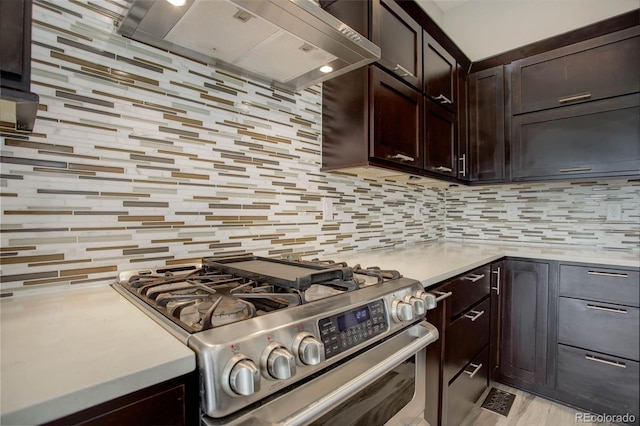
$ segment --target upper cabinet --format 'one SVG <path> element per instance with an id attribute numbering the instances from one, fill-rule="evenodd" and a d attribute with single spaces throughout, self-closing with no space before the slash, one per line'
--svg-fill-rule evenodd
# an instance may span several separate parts
<path id="1" fill-rule="evenodd" d="M 2 37 L 0 37 L 0 120 L 3 125 L 13 125 L 16 129 L 29 131 L 33 129 L 38 106 L 39 97 L 30 92 L 31 66 L 31 38 L 32 4 L 31 0 L 13 0 L 9 1 L 1 0 L 0 5 L 0 26 L 2 30 Z"/>
<path id="2" fill-rule="evenodd" d="M 513 180 L 537 180 L 608 176 L 631 176 L 640 175 L 640 26 L 631 28 L 520 60 L 512 63 L 512 112 L 511 170 Z"/>
<path id="3" fill-rule="evenodd" d="M 457 110 L 457 86 L 456 61 L 454 57 L 448 52 L 431 36 L 425 30 L 423 37 L 424 73 L 424 92 L 427 98 L 436 103 L 455 113 Z"/>

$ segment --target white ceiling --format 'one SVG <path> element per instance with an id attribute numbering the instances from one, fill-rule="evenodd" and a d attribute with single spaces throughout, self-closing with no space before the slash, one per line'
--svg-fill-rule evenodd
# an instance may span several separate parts
<path id="1" fill-rule="evenodd" d="M 415 0 L 426 12 L 450 37 L 473 62 L 537 41 L 564 33 L 632 10 L 640 9 L 640 0 Z"/>

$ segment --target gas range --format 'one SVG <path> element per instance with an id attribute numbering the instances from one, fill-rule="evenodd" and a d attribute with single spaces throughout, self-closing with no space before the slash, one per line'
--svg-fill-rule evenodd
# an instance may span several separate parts
<path id="1" fill-rule="evenodd" d="M 201 263 L 120 273 L 114 288 L 138 306 L 175 336 L 193 349 L 196 354 L 200 378 L 202 416 L 213 424 L 232 424 L 231 419 L 256 405 L 262 405 L 292 388 L 323 374 L 326 369 L 357 356 L 363 350 L 374 346 L 407 328 L 422 322 L 427 309 L 435 306 L 434 296 L 426 292 L 417 280 L 402 277 L 399 272 L 354 266 L 332 261 L 263 258 L 249 254 L 235 257 L 204 257 Z M 428 324 L 430 342 L 438 338 L 437 330 Z"/>

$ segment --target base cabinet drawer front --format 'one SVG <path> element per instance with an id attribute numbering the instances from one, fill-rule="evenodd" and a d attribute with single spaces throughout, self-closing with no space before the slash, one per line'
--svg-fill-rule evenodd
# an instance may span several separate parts
<path id="1" fill-rule="evenodd" d="M 633 414 L 637 425 L 638 419 L 640 370 L 638 362 L 630 361 L 562 345 L 558 346 L 557 390 L 565 392 L 569 403 L 597 413 L 616 414 Z"/>
<path id="2" fill-rule="evenodd" d="M 450 324 L 447 330 L 447 337 L 445 343 L 445 351 L 444 378 L 447 383 L 450 380 L 485 346 L 489 343 L 491 310 L 490 309 L 490 298 L 486 298 L 482 303 L 474 307 Z"/>
<path id="3" fill-rule="evenodd" d="M 627 269 L 616 269 L 593 266 L 564 265 L 560 266 L 560 295 L 570 297 L 620 304 L 630 306 L 640 307 L 640 271 Z"/>
<path id="4" fill-rule="evenodd" d="M 488 347 L 485 347 L 470 363 L 465 366 L 464 371 L 448 386 L 448 395 L 446 403 L 446 419 L 443 419 L 443 425 L 459 425 L 471 410 L 478 399 L 488 387 Z"/>
<path id="5" fill-rule="evenodd" d="M 472 305 L 476 303 L 489 294 L 490 290 L 490 265 L 477 269 L 458 278 L 452 281 L 443 287 L 441 291 L 447 292 L 451 291 L 453 293 L 450 299 L 450 317 L 453 318 L 460 314 Z"/>
<path id="6" fill-rule="evenodd" d="M 631 307 L 560 297 L 558 305 L 558 339 L 560 343 L 592 350 L 638 361 L 640 349 L 639 333 L 640 309 Z"/>

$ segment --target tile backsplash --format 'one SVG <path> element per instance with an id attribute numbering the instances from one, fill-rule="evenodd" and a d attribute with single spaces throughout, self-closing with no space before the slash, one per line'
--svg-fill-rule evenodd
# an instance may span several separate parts
<path id="1" fill-rule="evenodd" d="M 336 252 L 408 245 L 447 238 L 574 244 L 638 251 L 640 182 L 623 180 L 445 189 L 321 172 L 321 89 L 319 85 L 293 94 L 123 38 L 113 25 L 123 17 L 125 0 L 56 2 L 33 0 L 32 91 L 40 95 L 40 106 L 33 134 L 1 128 L 0 197 L 1 208 L 0 296 L 111 283 L 118 271 L 197 261 L 201 256 L 251 252 L 268 257 L 295 252 L 319 257 Z"/>
<path id="2" fill-rule="evenodd" d="M 1 275 L 3 296 L 44 288 L 111 283 L 118 271 L 194 261 L 203 256 L 247 252 L 271 256 L 295 252 L 312 256 L 364 248 L 386 247 L 440 239 L 444 234 L 444 190 L 321 172 L 321 86 L 291 94 L 118 36 L 114 24 L 124 14 L 124 1 L 106 2 L 81 1 L 59 2 L 33 1 L 32 90 L 40 96 L 40 108 L 33 133 L 27 134 L 3 129 L 1 175 L 2 227 Z"/>

